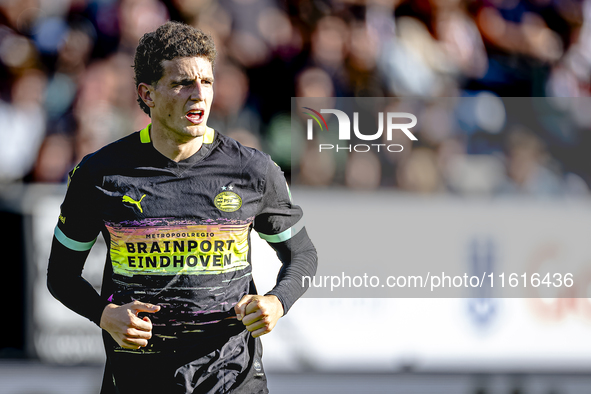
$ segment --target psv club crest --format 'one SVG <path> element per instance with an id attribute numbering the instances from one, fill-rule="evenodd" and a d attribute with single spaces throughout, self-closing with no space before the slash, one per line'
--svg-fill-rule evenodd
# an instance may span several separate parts
<path id="1" fill-rule="evenodd" d="M 222 211 L 227 212 L 234 212 L 238 210 L 242 205 L 242 198 L 232 191 L 233 187 L 232 184 L 228 186 L 222 186 L 222 192 L 216 195 L 214 199 L 214 203 L 217 208 Z"/>

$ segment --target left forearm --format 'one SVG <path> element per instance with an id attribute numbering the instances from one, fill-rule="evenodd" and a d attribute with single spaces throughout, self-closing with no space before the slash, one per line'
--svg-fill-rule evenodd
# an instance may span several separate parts
<path id="1" fill-rule="evenodd" d="M 311 277 L 315 275 L 317 266 L 317 253 L 315 248 L 307 234 L 305 228 L 290 240 L 272 245 L 283 264 L 278 276 L 277 285 L 266 295 L 274 295 L 279 299 L 283 306 L 285 314 L 289 310 L 295 301 L 301 297 L 307 289 L 302 278 L 306 276 Z"/>

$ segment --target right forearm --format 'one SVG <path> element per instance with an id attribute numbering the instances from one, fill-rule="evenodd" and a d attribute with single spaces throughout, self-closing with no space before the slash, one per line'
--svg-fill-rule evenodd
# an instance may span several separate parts
<path id="1" fill-rule="evenodd" d="M 92 285 L 81 276 L 82 270 L 89 251 L 79 252 L 71 250 L 65 247 L 54 237 L 49 263 L 47 277 L 47 282 L 48 288 L 52 295 L 70 309 L 99 325 L 102 313 L 105 307 L 110 302 L 100 297 Z"/>

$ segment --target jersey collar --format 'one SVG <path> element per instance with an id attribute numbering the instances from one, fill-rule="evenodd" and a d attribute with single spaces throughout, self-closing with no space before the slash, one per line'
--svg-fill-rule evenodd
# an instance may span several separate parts
<path id="1" fill-rule="evenodd" d="M 150 133 L 151 124 L 150 122 L 145 128 L 140 131 L 140 139 L 141 143 L 149 143 L 151 142 Z M 213 143 L 215 132 L 214 134 L 214 129 L 207 127 L 206 133 L 203 137 L 203 144 L 209 144 Z"/>

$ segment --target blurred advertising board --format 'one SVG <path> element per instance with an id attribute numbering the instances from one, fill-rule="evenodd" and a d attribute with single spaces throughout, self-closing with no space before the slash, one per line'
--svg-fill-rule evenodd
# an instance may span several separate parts
<path id="1" fill-rule="evenodd" d="M 591 323 L 591 304 L 583 286 L 591 251 L 585 239 L 591 212 L 587 201 L 527 203 L 519 199 L 506 199 L 491 205 L 489 201 L 468 201 L 447 196 L 424 198 L 398 193 L 374 193 L 370 195 L 344 190 L 312 190 L 298 187 L 293 189 L 293 198 L 306 212 L 306 227 L 319 252 L 319 275 L 364 275 L 377 265 L 399 266 L 420 264 L 422 260 L 438 260 L 438 271 L 475 273 L 486 269 L 497 275 L 503 271 L 521 273 L 525 269 L 561 269 L 565 266 L 575 274 L 572 288 L 556 288 L 552 294 L 525 293 L 518 298 L 507 298 L 493 287 L 464 288 L 460 296 L 445 297 L 431 296 L 427 288 L 413 297 L 378 293 L 356 294 L 353 288 L 330 292 L 313 286 L 280 322 L 272 333 L 264 337 L 266 366 L 275 371 L 323 370 L 328 371 L 352 370 L 380 372 L 412 369 L 429 371 L 584 371 L 591 361 L 591 345 L 586 339 Z M 22 202 L 31 216 L 30 247 L 30 313 L 31 351 L 44 361 L 65 364 L 100 362 L 104 358 L 99 327 L 68 310 L 50 295 L 44 282 L 52 235 L 64 190 L 35 188 L 29 191 Z M 273 286 L 280 265 L 274 253 L 259 237 L 253 236 L 253 271 L 259 292 L 264 293 Z M 83 274 L 99 290 L 106 248 L 99 237 Z M 388 206 L 397 221 L 367 232 L 358 213 L 372 213 L 371 207 Z M 343 211 L 361 201 L 370 202 L 363 211 Z M 382 246 L 375 260 L 363 257 L 377 246 Z M 358 262 L 350 271 L 347 260 L 352 258 Z M 329 232 L 326 219 L 333 221 Z M 333 222 L 340 216 L 343 222 Z"/>

